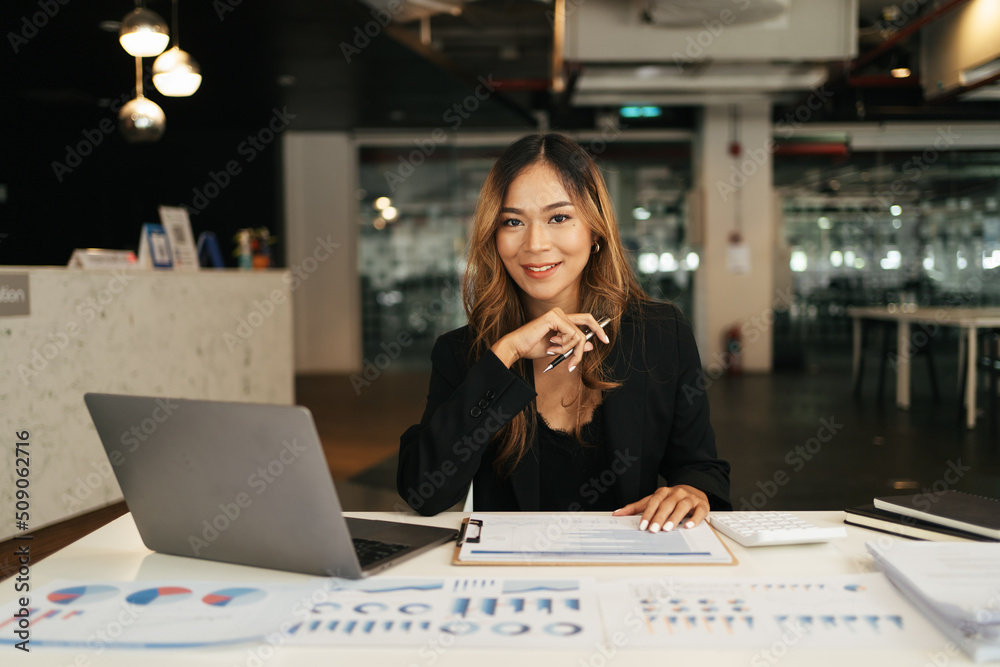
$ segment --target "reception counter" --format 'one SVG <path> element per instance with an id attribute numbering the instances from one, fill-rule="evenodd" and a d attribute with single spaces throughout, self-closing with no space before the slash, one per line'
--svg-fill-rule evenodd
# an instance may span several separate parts
<path id="1" fill-rule="evenodd" d="M 0 541 L 24 530 L 16 524 L 15 509 L 26 507 L 28 531 L 119 501 L 122 496 L 82 399 L 86 391 L 285 404 L 294 402 L 294 384 L 291 282 L 286 271 L 203 271 L 199 272 L 92 270 L 39 267 L 1 267 L 0 272 L 0 504 Z"/>

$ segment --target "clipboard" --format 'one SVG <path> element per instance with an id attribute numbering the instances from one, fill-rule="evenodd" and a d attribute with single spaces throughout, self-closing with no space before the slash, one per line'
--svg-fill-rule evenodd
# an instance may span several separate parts
<path id="1" fill-rule="evenodd" d="M 712 532 L 730 558 L 730 562 L 665 562 L 647 561 L 639 562 L 607 561 L 570 561 L 538 558 L 530 561 L 460 560 L 461 548 L 466 542 L 473 544 L 481 543 L 483 532 L 483 520 L 466 517 L 462 521 L 454 550 L 451 564 L 459 566 L 524 566 L 528 565 L 533 566 L 737 566 L 739 562 L 727 543 L 720 536 L 719 532 L 707 522 L 703 522 Z"/>

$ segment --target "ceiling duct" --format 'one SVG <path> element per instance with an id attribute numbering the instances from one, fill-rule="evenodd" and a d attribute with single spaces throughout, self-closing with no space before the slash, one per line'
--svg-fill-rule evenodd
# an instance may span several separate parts
<path id="1" fill-rule="evenodd" d="M 459 15 L 462 11 L 463 0 L 408 0 L 404 2 L 400 0 L 363 0 L 370 6 L 380 13 L 380 16 L 390 15 L 393 21 L 400 23 L 405 23 L 424 20 L 439 14 Z"/>
<path id="2" fill-rule="evenodd" d="M 565 60 L 578 69 L 570 102 L 576 106 L 621 106 L 640 105 L 679 106 L 734 103 L 755 100 L 793 100 L 798 93 L 821 86 L 828 78 L 827 64 L 853 58 L 857 49 L 857 0 L 613 0 L 566 1 L 575 9 L 566 12 Z"/>
<path id="3" fill-rule="evenodd" d="M 659 26 L 672 28 L 697 26 L 702 27 L 705 23 L 717 20 L 725 12 L 729 12 L 734 18 L 732 24 L 753 24 L 775 19 L 789 12 L 789 0 L 743 0 L 739 3 L 729 0 L 648 0 L 648 6 L 643 12 L 642 18 L 647 23 Z"/>

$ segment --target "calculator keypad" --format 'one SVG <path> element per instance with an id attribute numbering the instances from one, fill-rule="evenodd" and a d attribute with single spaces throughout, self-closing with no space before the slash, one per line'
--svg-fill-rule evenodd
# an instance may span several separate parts
<path id="1" fill-rule="evenodd" d="M 820 527 L 790 513 L 784 512 L 727 512 L 710 514 L 708 520 L 715 529 L 745 547 L 823 542 L 846 536 L 846 530 L 841 527 Z"/>

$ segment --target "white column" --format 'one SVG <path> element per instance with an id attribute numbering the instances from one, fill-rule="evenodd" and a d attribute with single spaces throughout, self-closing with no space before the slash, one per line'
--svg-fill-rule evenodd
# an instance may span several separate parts
<path id="1" fill-rule="evenodd" d="M 346 133 L 305 133 L 288 131 L 284 137 L 285 208 L 286 260 L 292 275 L 295 334 L 295 370 L 299 373 L 351 373 L 361 370 L 362 350 L 360 283 L 357 262 L 358 250 L 357 153 L 353 142 Z"/>
<path id="2" fill-rule="evenodd" d="M 708 105 L 703 108 L 693 150 L 696 196 L 701 196 L 700 234 L 702 241 L 702 258 L 695 280 L 695 328 L 704 367 L 716 373 L 725 364 L 723 332 L 735 324 L 742 328 L 742 368 L 749 372 L 770 372 L 772 364 L 772 341 L 775 303 L 785 306 L 788 296 L 775 294 L 773 261 L 777 227 L 772 182 L 770 103 L 762 101 L 734 105 Z M 749 252 L 749 271 L 742 273 L 730 269 L 730 235 L 738 230 Z M 729 151 L 735 137 L 740 147 L 740 156 L 734 157 Z"/>

